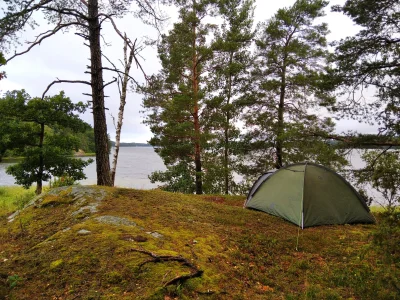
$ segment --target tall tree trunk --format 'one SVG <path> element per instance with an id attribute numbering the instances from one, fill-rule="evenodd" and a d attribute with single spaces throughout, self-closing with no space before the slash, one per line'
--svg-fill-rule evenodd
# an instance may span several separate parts
<path id="1" fill-rule="evenodd" d="M 284 105 L 286 86 L 286 64 L 284 60 L 282 71 L 281 82 L 280 92 L 280 96 L 278 110 L 278 123 L 277 134 L 276 151 L 277 159 L 276 164 L 276 168 L 279 169 L 283 166 L 283 158 L 282 160 L 283 152 L 283 144 L 284 122 Z"/>
<path id="2" fill-rule="evenodd" d="M 112 186 L 110 171 L 107 130 L 104 101 L 104 89 L 100 40 L 100 27 L 98 15 L 98 0 L 88 0 L 88 15 L 89 19 L 88 23 L 89 27 L 89 38 L 91 65 L 91 76 L 92 98 L 95 142 L 96 152 L 96 161 L 97 185 Z"/>
<path id="3" fill-rule="evenodd" d="M 127 90 L 129 79 L 129 74 L 134 54 L 133 48 L 130 50 L 129 57 L 127 57 L 127 44 L 125 40 L 124 47 L 124 74 L 121 85 L 120 98 L 120 104 L 117 123 L 116 130 L 116 139 L 113 159 L 112 163 L 111 174 L 112 185 L 115 185 L 115 179 L 117 163 L 120 145 L 120 140 L 121 132 L 123 121 L 124 110 L 126 102 L 126 98 Z M 125 34 L 125 38 L 127 38 L 126 36 Z"/>
<path id="4" fill-rule="evenodd" d="M 227 196 L 229 193 L 229 133 L 230 119 L 231 119 L 229 107 L 228 108 L 226 114 L 226 122 L 224 130 L 225 141 L 224 150 L 224 167 L 225 193 Z M 229 74 L 228 81 L 228 89 L 227 102 L 227 106 L 231 105 L 230 104 L 231 97 L 232 91 L 232 76 L 233 75 Z M 229 62 L 229 66 L 231 66 L 233 58 L 233 52 L 231 52 L 230 55 Z"/>
<path id="5" fill-rule="evenodd" d="M 193 24 L 192 27 L 193 36 L 192 47 L 193 51 L 192 68 L 192 85 L 193 95 L 194 109 L 193 113 L 194 123 L 194 129 L 195 137 L 194 141 L 195 145 L 195 167 L 196 173 L 195 178 L 196 194 L 203 194 L 202 185 L 202 169 L 201 156 L 200 135 L 200 131 L 198 94 L 199 90 L 198 73 L 197 66 L 198 62 L 198 58 L 196 50 L 196 24 Z M 195 10 L 196 1 L 193 0 L 193 10 Z"/>
<path id="6" fill-rule="evenodd" d="M 198 104 L 196 103 L 194 111 L 194 115 L 195 137 L 195 166 L 196 174 L 195 179 L 196 177 L 196 194 L 201 194 L 203 193 L 202 188 L 202 168 L 201 157 L 200 136 L 200 130 L 199 119 L 198 108 Z"/>
<path id="7" fill-rule="evenodd" d="M 225 136 L 224 155 L 224 191 L 227 196 L 229 193 L 229 147 L 229 128 L 227 127 L 226 126 L 224 134 Z M 227 121 L 227 125 L 229 125 L 229 112 L 227 112 L 226 121 Z"/>
<path id="8" fill-rule="evenodd" d="M 38 195 L 42 193 L 42 183 L 44 164 L 43 151 L 44 131 L 45 127 L 44 123 L 41 123 L 40 126 L 41 126 L 40 133 L 39 147 L 40 151 L 39 160 L 39 168 L 37 176 L 37 184 L 35 192 L 36 195 Z"/>

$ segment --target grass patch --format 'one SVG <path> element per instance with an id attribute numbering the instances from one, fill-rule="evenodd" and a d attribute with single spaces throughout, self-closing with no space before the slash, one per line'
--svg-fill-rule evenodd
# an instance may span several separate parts
<path id="1" fill-rule="evenodd" d="M 0 186 L 0 217 L 8 214 L 16 210 L 21 208 L 31 199 L 35 196 L 35 190 L 34 186 L 29 189 L 25 189 L 19 186 Z"/>
<path id="2" fill-rule="evenodd" d="M 2 157 L 2 161 L 0 162 L 5 163 L 16 163 L 21 161 L 24 157 Z"/>
<path id="3" fill-rule="evenodd" d="M 380 206 L 371 206 L 369 207 L 371 212 L 376 213 L 380 213 L 385 211 L 386 209 L 384 207 Z"/>
<path id="4" fill-rule="evenodd" d="M 371 212 L 376 213 L 383 213 L 387 211 L 387 208 L 386 208 L 382 206 L 371 206 L 370 209 Z M 400 211 L 400 206 L 399 206 L 395 208 L 395 211 Z"/>

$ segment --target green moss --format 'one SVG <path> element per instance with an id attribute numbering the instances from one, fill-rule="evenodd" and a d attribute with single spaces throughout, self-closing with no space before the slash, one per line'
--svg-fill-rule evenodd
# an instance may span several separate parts
<path id="1" fill-rule="evenodd" d="M 51 270 L 58 269 L 62 267 L 64 263 L 63 259 L 57 259 L 59 260 L 52 261 L 50 264 L 50 268 Z"/>
<path id="2" fill-rule="evenodd" d="M 104 275 L 104 279 L 107 283 L 112 284 L 117 284 L 122 282 L 123 281 L 123 277 L 119 272 L 115 271 L 110 271 L 112 272 L 109 272 Z"/>
<path id="3" fill-rule="evenodd" d="M 57 195 L 50 194 L 46 194 L 43 198 L 41 205 L 42 207 L 51 206 L 55 206 L 59 205 L 72 203 L 74 201 L 70 194 L 71 190 L 71 187 L 67 189 L 62 191 Z"/>

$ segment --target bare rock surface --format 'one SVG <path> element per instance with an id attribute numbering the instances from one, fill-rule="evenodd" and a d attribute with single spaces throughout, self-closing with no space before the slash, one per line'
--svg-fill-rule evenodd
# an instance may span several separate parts
<path id="1" fill-rule="evenodd" d="M 106 216 L 101 216 L 94 218 L 97 221 L 101 223 L 119 226 L 121 225 L 130 226 L 136 226 L 138 225 L 134 222 L 128 219 L 120 217 L 108 215 L 104 215 Z"/>
<path id="2" fill-rule="evenodd" d="M 91 233 L 91 231 L 84 229 L 82 229 L 78 231 L 77 234 L 80 235 L 87 235 Z"/>

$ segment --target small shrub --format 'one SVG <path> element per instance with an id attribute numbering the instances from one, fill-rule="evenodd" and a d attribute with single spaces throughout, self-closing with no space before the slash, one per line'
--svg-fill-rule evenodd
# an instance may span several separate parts
<path id="1" fill-rule="evenodd" d="M 55 177 L 53 181 L 54 182 L 50 182 L 50 186 L 53 188 L 67 186 L 71 186 L 75 184 L 76 184 L 75 180 L 71 177 L 67 175 L 56 178 L 58 177 Z"/>
<path id="2" fill-rule="evenodd" d="M 373 234 L 373 243 L 378 253 L 382 254 L 386 262 L 391 263 L 391 262 L 398 263 L 400 262 L 400 252 L 398 251 L 400 243 L 400 210 L 389 209 L 384 212 L 380 214 L 380 220 L 376 230 Z"/>
<path id="3" fill-rule="evenodd" d="M 22 280 L 22 278 L 17 275 L 11 275 L 13 276 L 8 276 L 8 279 L 7 280 L 9 284 L 10 288 L 11 289 L 15 288 L 20 280 L 21 282 Z"/>
<path id="4" fill-rule="evenodd" d="M 34 188 L 27 189 L 17 186 L 4 186 L 0 188 L 0 216 L 4 216 L 16 210 L 23 208 L 26 204 L 28 202 L 35 196 Z"/>

